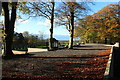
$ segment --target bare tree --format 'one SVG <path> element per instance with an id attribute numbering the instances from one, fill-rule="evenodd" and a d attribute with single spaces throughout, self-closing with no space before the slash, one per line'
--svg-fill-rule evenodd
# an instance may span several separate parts
<path id="1" fill-rule="evenodd" d="M 60 22 L 56 22 L 60 25 L 62 25 L 66 26 L 66 28 L 69 32 L 70 37 L 69 44 L 68 48 L 71 49 L 73 48 L 73 40 L 74 32 L 74 28 L 76 24 L 78 19 L 82 16 L 84 16 L 84 15 L 83 11 L 84 12 L 87 10 L 84 2 L 76 3 L 78 2 L 63 2 L 59 8 L 58 8 L 56 16 L 58 17 L 59 21 Z"/>
<path id="2" fill-rule="evenodd" d="M 29 14 L 33 14 L 34 16 L 38 16 L 43 17 L 49 20 L 50 20 L 51 25 L 50 26 L 50 33 L 49 46 L 49 50 L 53 50 L 53 45 L 52 47 L 53 41 L 53 32 L 54 20 L 54 16 L 55 4 L 54 0 L 50 1 L 52 2 L 32 2 L 28 3 L 28 7 L 27 5 L 24 7 L 29 9 L 25 12 L 29 12 Z M 23 9 L 24 9 L 24 8 L 23 7 Z"/>

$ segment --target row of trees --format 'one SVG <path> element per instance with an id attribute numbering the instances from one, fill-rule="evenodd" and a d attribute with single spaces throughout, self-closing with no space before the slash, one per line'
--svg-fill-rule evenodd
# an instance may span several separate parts
<path id="1" fill-rule="evenodd" d="M 17 12 L 16 14 L 17 9 L 22 12 L 30 15 L 29 17 L 35 16 L 36 17 L 41 16 L 46 18 L 50 20 L 51 25 L 50 26 L 50 37 L 49 46 L 49 50 L 53 50 L 52 44 L 53 42 L 53 28 L 55 21 L 54 23 L 55 16 L 56 18 L 57 17 L 59 22 L 57 23 L 61 23 L 58 25 L 65 25 L 70 33 L 69 49 L 72 49 L 73 43 L 74 27 L 76 25 L 75 21 L 77 21 L 80 17 L 84 11 L 86 11 L 88 7 L 86 7 L 86 4 L 88 3 L 80 2 L 80 3 L 73 1 L 75 2 L 64 2 L 61 4 L 59 5 L 63 5 L 59 8 L 56 6 L 55 8 L 55 4 L 54 0 L 51 1 L 53 2 L 37 2 L 39 3 L 32 2 L 28 3 L 24 2 L 20 3 L 16 2 L 10 2 L 12 3 L 6 2 L 2 2 L 2 7 L 4 11 L 4 15 L 5 19 L 4 18 L 5 34 L 5 39 L 4 52 L 4 56 L 11 55 L 13 54 L 12 49 L 13 38 L 14 30 L 14 26 L 16 18 L 16 16 Z M 56 17 L 55 15 L 55 14 L 59 14 Z"/>
<path id="2" fill-rule="evenodd" d="M 58 23 L 56 24 L 60 26 L 62 25 L 66 26 L 67 30 L 68 29 L 70 36 L 69 45 L 69 49 L 70 49 L 74 48 L 72 47 L 73 43 L 74 28 L 75 22 L 81 17 L 79 16 L 83 16 L 84 13 L 82 13 L 86 11 L 88 7 L 86 7 L 87 3 L 81 2 L 77 3 L 79 2 L 67 2 L 59 3 L 55 3 L 54 0 L 51 1 L 53 2 L 37 2 L 39 3 L 33 2 L 28 3 L 25 5 L 21 5 L 21 8 L 20 9 L 23 13 L 32 15 L 33 16 L 37 16 L 41 17 L 41 16 L 49 20 L 51 24 L 50 27 L 50 37 L 49 50 L 53 50 L 53 45 L 52 47 L 53 39 L 53 31 L 54 23 Z M 56 7 L 55 4 L 58 4 Z M 56 21 L 53 20 L 56 19 Z"/>
<path id="3" fill-rule="evenodd" d="M 26 31 L 22 33 L 25 40 L 28 46 L 29 47 L 33 47 L 42 46 L 46 46 L 46 42 L 48 42 L 47 39 L 43 38 L 46 36 L 42 33 L 38 34 L 40 35 L 28 34 L 30 33 Z"/>
<path id="4" fill-rule="evenodd" d="M 46 46 L 46 44 L 47 40 L 44 39 L 44 35 L 42 34 L 41 34 L 38 36 L 39 35 L 29 34 L 30 33 L 26 31 L 22 33 L 18 33 L 16 32 L 14 33 L 13 42 L 13 49 L 18 50 L 22 49 L 20 50 L 25 49 L 28 47 L 33 47 L 42 46 Z"/>
<path id="5" fill-rule="evenodd" d="M 102 43 L 112 43 L 112 44 L 116 42 L 116 41 L 120 41 L 120 15 L 119 17 L 120 13 L 120 6 L 117 4 L 110 4 L 108 5 L 96 13 L 95 13 L 92 15 L 87 16 L 84 18 L 79 20 L 79 24 L 75 29 L 75 37 L 80 37 L 82 41 L 87 42 Z"/>
<path id="6" fill-rule="evenodd" d="M 27 44 L 24 37 L 23 37 L 22 33 L 19 33 L 15 32 L 13 38 L 13 42 L 12 49 L 17 50 L 22 48 L 23 49 L 27 48 Z"/>

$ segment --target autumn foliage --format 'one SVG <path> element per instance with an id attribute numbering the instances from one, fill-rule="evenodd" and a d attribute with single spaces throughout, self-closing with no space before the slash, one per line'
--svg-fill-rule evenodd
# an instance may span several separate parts
<path id="1" fill-rule="evenodd" d="M 75 29 L 75 37 L 80 37 L 83 41 L 88 42 L 104 43 L 114 43 L 115 41 L 119 41 L 120 29 L 120 23 L 119 25 L 120 21 L 119 19 L 120 11 L 119 13 L 120 6 L 117 4 L 110 4 L 108 5 L 96 13 L 95 13 L 92 15 L 86 16 L 86 18 L 80 19 L 79 22 L 79 27 L 78 25 Z"/>

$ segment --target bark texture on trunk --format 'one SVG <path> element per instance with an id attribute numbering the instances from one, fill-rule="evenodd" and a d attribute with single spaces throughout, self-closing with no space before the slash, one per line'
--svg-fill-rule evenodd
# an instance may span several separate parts
<path id="1" fill-rule="evenodd" d="M 52 1 L 54 2 L 51 2 L 53 6 L 52 9 L 51 18 L 51 22 L 50 33 L 49 46 L 49 50 L 53 50 L 53 28 L 54 24 L 53 26 L 54 22 L 54 9 L 55 5 L 54 0 Z"/>
<path id="2" fill-rule="evenodd" d="M 73 49 L 73 42 L 74 30 L 74 11 L 72 11 L 71 14 L 71 21 L 70 30 L 69 34 L 70 32 L 70 37 L 69 44 L 68 48 L 71 49 Z"/>
<path id="3" fill-rule="evenodd" d="M 11 16 L 10 16 L 10 14 L 9 15 L 8 2 L 3 2 L 2 5 L 5 15 L 4 17 L 5 17 L 5 21 L 4 21 L 5 22 L 5 36 L 4 37 L 5 37 L 5 42 L 4 42 L 4 53 L 3 53 L 3 56 L 10 56 L 13 55 L 13 52 L 12 52 L 13 34 L 14 34 L 14 24 L 15 24 L 15 20 L 16 20 L 16 6 L 17 6 L 17 2 L 12 2 L 12 11 L 11 11 Z M 11 18 L 10 18 L 11 17 Z"/>

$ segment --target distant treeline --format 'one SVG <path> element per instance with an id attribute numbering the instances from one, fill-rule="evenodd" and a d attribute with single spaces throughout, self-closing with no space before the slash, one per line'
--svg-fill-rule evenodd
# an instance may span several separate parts
<path id="1" fill-rule="evenodd" d="M 38 35 L 40 36 L 33 35 L 35 34 L 30 34 L 27 32 L 19 33 L 15 32 L 14 34 L 13 41 L 13 49 L 24 49 L 30 47 L 35 48 L 36 47 L 43 46 L 47 46 L 46 42 L 48 42 L 48 40 L 46 39 L 44 39 L 44 35 L 42 34 Z"/>

